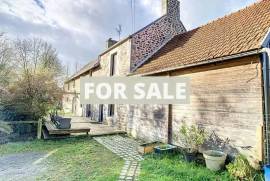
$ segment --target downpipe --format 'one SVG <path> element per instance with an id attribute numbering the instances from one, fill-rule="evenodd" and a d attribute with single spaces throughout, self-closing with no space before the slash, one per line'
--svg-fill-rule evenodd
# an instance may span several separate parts
<path id="1" fill-rule="evenodd" d="M 269 72 L 270 66 L 269 61 L 270 49 L 268 48 L 264 48 L 260 51 L 261 55 L 261 61 L 263 68 L 262 67 L 263 75 L 263 82 L 264 86 L 263 90 L 264 94 L 264 115 L 265 133 L 265 161 L 266 163 L 264 164 L 270 164 L 270 124 L 270 114 L 270 91 Z"/>

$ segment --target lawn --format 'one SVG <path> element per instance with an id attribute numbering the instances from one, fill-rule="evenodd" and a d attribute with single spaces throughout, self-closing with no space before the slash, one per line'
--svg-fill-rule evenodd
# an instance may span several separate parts
<path id="1" fill-rule="evenodd" d="M 191 181 L 228 181 L 232 180 L 227 172 L 213 172 L 204 167 L 204 166 L 193 163 L 188 163 L 183 160 L 179 155 L 166 156 L 148 155 L 142 163 L 140 176 L 140 180 L 143 181 L 147 180 L 148 181 L 182 181 L 186 180 Z"/>
<path id="2" fill-rule="evenodd" d="M 45 161 L 46 166 L 47 164 L 48 169 L 44 175 L 40 175 L 37 180 L 78 180 L 113 181 L 117 180 L 120 174 L 122 166 L 124 165 L 124 161 L 89 137 L 77 137 L 62 140 L 48 141 L 36 141 L 17 143 L 12 143 L 4 145 L 0 145 L 0 156 L 2 155 L 15 153 L 34 152 L 49 152 L 53 150 L 58 149 L 58 151 L 49 157 Z"/>

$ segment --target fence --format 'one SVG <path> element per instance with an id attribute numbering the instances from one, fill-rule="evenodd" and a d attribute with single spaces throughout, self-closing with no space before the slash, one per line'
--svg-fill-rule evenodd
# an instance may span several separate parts
<path id="1" fill-rule="evenodd" d="M 19 141 L 24 140 L 37 138 L 39 139 L 41 138 L 42 120 L 38 120 L 40 121 L 20 121 L 6 122 L 6 124 L 7 124 L 11 127 L 12 131 L 10 134 L 2 134 L 1 136 L 0 143 L 4 143 L 10 141 Z"/>

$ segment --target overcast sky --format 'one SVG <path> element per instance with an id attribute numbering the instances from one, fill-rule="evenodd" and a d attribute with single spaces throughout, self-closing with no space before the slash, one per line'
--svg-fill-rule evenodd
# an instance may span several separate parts
<path id="1" fill-rule="evenodd" d="M 58 51 L 59 57 L 64 65 L 69 65 L 70 73 L 74 73 L 76 62 L 81 66 L 96 58 L 100 52 L 105 49 L 105 41 L 110 37 L 118 40 L 118 36 L 115 30 L 119 23 L 123 26 L 122 38 L 130 34 L 132 30 L 131 25 L 131 12 L 130 4 L 131 0 L 0 0 L 0 32 L 6 32 L 10 38 L 24 38 L 39 37 L 51 43 Z M 188 30 L 195 28 L 210 21 L 240 9 L 257 1 L 254 0 L 181 0 L 181 20 Z M 135 0 L 136 4 L 136 24 L 135 29 L 137 30 L 143 27 L 159 17 L 161 13 L 161 0 Z"/>

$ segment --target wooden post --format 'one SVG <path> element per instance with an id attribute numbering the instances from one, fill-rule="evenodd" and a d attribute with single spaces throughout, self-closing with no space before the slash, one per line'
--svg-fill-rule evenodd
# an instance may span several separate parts
<path id="1" fill-rule="evenodd" d="M 41 139 L 42 131 L 42 121 L 43 123 L 42 119 L 39 119 L 38 123 L 37 134 L 37 139 L 41 140 L 39 139 Z"/>

